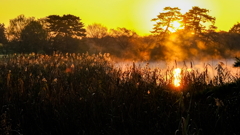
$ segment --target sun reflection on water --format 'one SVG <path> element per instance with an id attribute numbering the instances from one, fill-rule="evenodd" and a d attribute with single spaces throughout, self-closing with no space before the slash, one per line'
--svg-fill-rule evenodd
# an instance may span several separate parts
<path id="1" fill-rule="evenodd" d="M 173 78 L 174 76 L 173 83 L 175 87 L 179 87 L 181 82 L 181 69 L 179 68 L 177 68 L 173 70 L 173 76 L 174 74 Z"/>

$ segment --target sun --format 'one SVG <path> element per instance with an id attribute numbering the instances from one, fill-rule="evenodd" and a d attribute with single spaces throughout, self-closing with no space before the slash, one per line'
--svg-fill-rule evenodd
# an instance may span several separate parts
<path id="1" fill-rule="evenodd" d="M 173 27 L 177 29 L 181 27 L 181 23 L 177 21 L 174 21 L 172 24 Z"/>
<path id="2" fill-rule="evenodd" d="M 170 27 L 168 27 L 168 29 L 169 32 L 172 33 L 176 32 L 181 29 L 183 29 L 183 27 L 180 22 L 181 21 L 172 21 L 174 22 L 170 23 Z M 167 28 L 167 26 L 165 26 L 161 28 L 165 29 L 164 30 Z"/>
<path id="3" fill-rule="evenodd" d="M 178 21 L 173 21 L 171 24 L 171 28 L 169 28 L 169 31 L 174 32 L 175 32 L 180 29 L 182 29 L 182 26 L 180 22 Z"/>
<path id="4" fill-rule="evenodd" d="M 140 1 L 134 0 L 134 5 L 129 12 L 131 16 L 131 21 L 132 25 L 134 28 L 132 29 L 138 29 L 139 31 L 148 30 L 152 29 L 156 22 L 154 21 L 149 21 L 151 20 L 161 13 L 165 11 L 162 10 L 166 7 L 176 7 L 180 8 L 180 10 L 181 14 L 185 14 L 187 12 L 194 6 L 198 5 L 198 2 L 190 0 L 161 0 L 151 0 L 151 2 L 146 0 L 147 1 L 142 0 Z M 174 28 L 168 29 L 171 33 L 175 32 L 181 28 L 177 27 L 182 23 L 178 22 L 173 22 L 173 24 Z M 164 30 L 167 27 L 163 27 Z M 141 21 L 138 20 L 141 18 Z"/>

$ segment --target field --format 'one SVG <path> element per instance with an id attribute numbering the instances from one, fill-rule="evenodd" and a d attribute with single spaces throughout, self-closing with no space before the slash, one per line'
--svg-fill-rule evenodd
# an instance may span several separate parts
<path id="1" fill-rule="evenodd" d="M 210 78 L 208 66 L 205 67 L 203 71 L 189 70 L 185 67 L 181 67 L 180 77 L 180 86 L 176 87 L 173 83 L 175 78 L 174 71 L 175 67 L 164 70 L 157 68 L 151 68 L 147 65 L 143 67 L 139 67 L 134 62 L 123 70 L 122 68 L 116 67 L 109 54 L 105 54 L 89 55 L 88 53 L 82 54 L 53 54 L 52 56 L 37 54 L 15 54 L 1 57 L 0 64 L 0 134 L 11 135 L 35 135 L 39 134 L 43 135 L 64 134 L 80 134 L 84 135 L 95 134 L 119 135 L 142 134 L 150 135 L 159 134 L 175 134 L 179 135 L 196 134 L 240 134 L 239 128 L 240 108 L 240 80 L 238 76 L 232 74 L 219 63 L 215 69 L 217 74 Z"/>

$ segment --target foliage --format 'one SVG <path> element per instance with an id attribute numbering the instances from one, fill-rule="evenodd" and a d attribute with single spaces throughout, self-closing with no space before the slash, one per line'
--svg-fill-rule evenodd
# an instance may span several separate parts
<path id="1" fill-rule="evenodd" d="M 7 39 L 5 33 L 5 25 L 0 23 L 0 43 L 4 44 L 7 43 Z"/>
<path id="2" fill-rule="evenodd" d="M 239 49 L 240 36 L 238 32 L 238 24 L 235 24 L 229 32 L 221 31 L 217 32 L 215 31 L 216 27 L 214 26 L 215 18 L 209 15 L 209 10 L 198 7 L 194 7 L 185 14 L 182 15 L 179 8 L 166 7 L 163 12 L 159 14 L 156 18 L 152 19 L 156 23 L 154 26 L 153 34 L 145 36 L 138 36 L 138 34 L 132 30 L 122 27 L 108 30 L 107 27 L 97 23 L 87 26 L 86 31 L 83 23 L 79 17 L 72 15 L 65 15 L 61 16 L 57 15 L 50 15 L 45 18 L 35 19 L 31 17 L 28 18 L 22 15 L 10 20 L 10 24 L 5 31 L 4 25 L 1 25 L 0 34 L 4 42 L 0 40 L 2 47 L 2 53 L 11 54 L 16 52 L 21 53 L 31 53 L 29 52 L 52 54 L 53 51 L 68 52 L 75 52 L 75 53 L 88 51 L 91 54 L 101 52 L 106 53 L 110 52 L 113 58 L 124 60 L 126 59 L 131 60 L 187 60 L 216 59 L 222 58 L 226 59 L 230 58 L 231 59 L 240 54 Z M 173 28 L 175 22 L 180 22 L 182 26 L 178 27 L 181 29 Z M 86 38 L 84 34 L 89 34 Z"/>
<path id="3" fill-rule="evenodd" d="M 183 17 L 183 21 L 184 29 L 189 30 L 187 31 L 192 31 L 196 34 L 200 34 L 206 30 L 206 25 L 205 27 L 204 23 L 208 23 L 209 21 L 211 27 L 209 28 L 214 28 L 211 26 L 214 26 L 215 20 L 215 18 L 207 14 L 209 11 L 209 10 L 202 8 L 200 8 L 195 6 L 187 12 Z"/>
<path id="4" fill-rule="evenodd" d="M 8 40 L 13 41 L 11 40 L 20 41 L 20 36 L 22 31 L 27 24 L 28 26 L 28 23 L 34 20 L 34 17 L 31 17 L 27 18 L 23 15 L 20 15 L 15 18 L 10 20 L 10 23 L 7 29 Z"/>
<path id="5" fill-rule="evenodd" d="M 26 25 L 22 31 L 20 36 L 21 40 L 20 49 L 19 47 L 19 52 L 28 53 L 34 52 L 36 53 L 40 51 L 47 50 L 47 32 L 43 27 L 38 21 L 32 21 L 27 25 Z"/>
<path id="6" fill-rule="evenodd" d="M 5 26 L 5 25 L 0 23 L 0 53 L 4 53 L 7 51 L 5 50 L 6 46 L 7 42 L 8 42 L 6 36 L 5 31 L 6 33 Z"/>
<path id="7" fill-rule="evenodd" d="M 229 31 L 231 33 L 236 33 L 240 34 L 240 23 L 238 23 L 234 25 Z"/>
<path id="8" fill-rule="evenodd" d="M 49 42 L 51 43 L 50 50 L 53 51 L 69 52 L 72 53 L 82 51 L 80 50 L 81 46 L 85 45 L 82 40 L 79 40 L 79 39 L 68 36 L 56 35 L 56 36 L 52 38 L 51 37 Z"/>
<path id="9" fill-rule="evenodd" d="M 79 46 L 81 45 L 78 39 L 81 39 L 86 36 L 84 26 L 84 24 L 82 23 L 80 18 L 73 15 L 67 14 L 69 15 L 58 16 L 60 15 L 53 15 L 47 16 L 45 20 L 47 24 L 47 28 L 49 33 L 50 33 L 50 39 L 51 47 L 52 51 L 57 50 L 64 52 L 75 52 L 77 51 Z"/>
<path id="10" fill-rule="evenodd" d="M 67 36 L 75 38 L 81 38 L 86 36 L 85 33 L 84 24 L 82 23 L 80 18 L 73 15 L 67 14 L 69 15 L 58 16 L 60 15 L 50 15 L 46 17 L 46 20 L 47 26 L 48 27 L 50 34 L 51 32 L 53 37 L 57 35 Z"/>
<path id="11" fill-rule="evenodd" d="M 163 11 L 165 11 L 161 13 L 156 17 L 158 18 L 154 18 L 151 20 L 156 22 L 156 24 L 154 26 L 154 31 L 151 32 L 154 33 L 155 33 L 163 35 L 168 34 L 166 33 L 170 33 L 172 32 L 168 29 L 175 29 L 173 25 L 171 24 L 175 21 L 177 21 L 181 20 L 181 16 L 180 9 L 176 7 L 173 8 L 169 7 L 165 7 Z"/>
<path id="12" fill-rule="evenodd" d="M 154 18 L 151 20 L 157 22 L 155 23 L 153 29 L 155 30 L 151 33 L 160 34 L 160 38 L 162 38 L 167 34 L 172 32 L 170 31 L 171 29 L 177 31 L 175 27 L 173 26 L 173 22 L 177 21 L 180 22 L 181 22 L 182 28 L 180 28 L 187 32 L 192 32 L 197 35 L 197 34 L 201 34 L 201 33 L 206 31 L 206 30 L 213 30 L 217 28 L 214 26 L 215 20 L 215 18 L 207 14 L 209 11 L 209 10 L 202 8 L 200 8 L 195 6 L 183 15 L 181 13 L 179 8 L 177 7 L 171 8 L 173 7 L 165 7 L 162 13 L 161 13 L 156 17 L 158 18 Z M 206 28 L 206 23 L 210 23 L 209 28 L 207 29 Z"/>

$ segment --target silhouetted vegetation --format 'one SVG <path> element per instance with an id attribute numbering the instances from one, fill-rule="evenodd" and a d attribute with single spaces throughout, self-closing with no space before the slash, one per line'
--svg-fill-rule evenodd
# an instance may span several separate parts
<path id="1" fill-rule="evenodd" d="M 34 52 L 36 53 L 40 52 L 38 53 L 45 52 L 42 50 L 47 50 L 48 48 L 47 43 L 48 43 L 47 39 L 48 37 L 47 32 L 39 22 L 35 21 L 32 21 L 28 23 L 21 32 L 20 37 L 20 41 L 21 43 L 19 45 L 19 52 L 28 53 Z"/>
<path id="2" fill-rule="evenodd" d="M 151 21 L 156 21 L 151 35 L 145 36 L 139 36 L 136 32 L 122 27 L 111 29 L 97 23 L 86 26 L 79 17 L 70 14 L 61 16 L 57 15 L 50 15 L 44 18 L 36 19 L 32 17 L 27 18 L 22 14 L 10 20 L 10 24 L 6 29 L 4 24 L 0 24 L 0 107 L 0 134 L 104 134 L 179 134 L 183 135 L 190 134 L 240 134 L 238 127 L 240 111 L 239 104 L 239 98 L 240 81 L 239 76 L 233 75 L 220 63 L 215 68 L 217 74 L 211 77 L 207 64 L 204 68 L 204 72 L 200 72 L 191 67 L 182 66 L 181 87 L 174 87 L 172 83 L 174 77 L 173 70 L 176 66 L 166 69 L 150 68 L 148 64 L 144 67 L 139 67 L 134 62 L 124 69 L 117 67 L 111 59 L 117 60 L 156 61 L 190 60 L 194 61 L 204 59 L 236 58 L 235 67 L 239 67 L 240 43 L 239 23 L 235 24 L 229 31 L 216 31 L 215 18 L 207 14 L 210 10 L 194 7 L 182 15 L 179 8 L 166 7 L 163 12 Z M 181 25 L 178 29 L 173 26 L 174 21 L 178 21 Z"/>
<path id="3" fill-rule="evenodd" d="M 5 53 L 3 51 L 7 42 L 7 39 L 5 33 L 5 25 L 4 24 L 0 24 L 0 53 Z"/>
<path id="4" fill-rule="evenodd" d="M 238 127 L 240 111 L 239 104 L 239 95 L 240 83 L 239 78 L 228 73 L 220 64 L 216 67 L 217 73 L 211 80 L 209 77 L 208 67 L 202 72 L 198 72 L 194 67 L 182 67 L 181 78 L 181 86 L 177 88 L 173 86 L 173 72 L 174 67 L 166 70 L 158 68 L 151 68 L 147 65 L 139 68 L 137 64 L 133 63 L 124 69 L 116 67 L 108 54 L 88 55 L 90 54 L 65 54 L 59 53 L 52 56 L 37 54 L 16 54 L 2 57 L 0 61 L 0 70 L 2 71 L 0 75 L 0 104 L 1 108 L 0 113 L 0 133 L 5 134 L 107 134 L 183 134 L 240 134 Z"/>
<path id="5" fill-rule="evenodd" d="M 44 54 L 50 54 L 54 51 L 77 53 L 89 52 L 91 54 L 100 52 L 105 53 L 111 53 L 112 57 L 117 59 L 142 60 L 175 60 L 204 59 L 233 58 L 239 56 L 239 42 L 240 44 L 239 24 L 234 24 L 232 28 L 228 32 L 224 31 L 216 31 L 215 20 L 217 18 L 208 15 L 209 10 L 202 8 L 194 7 L 184 14 L 181 13 L 179 8 L 166 7 L 157 17 L 151 20 L 156 22 L 153 28 L 152 35 L 144 36 L 140 36 L 134 31 L 124 28 L 109 29 L 106 27 L 96 23 L 85 27 L 83 22 L 79 17 L 72 15 L 65 15 L 61 16 L 57 15 L 50 15 L 45 18 L 36 19 L 33 17 L 26 18 L 23 14 L 10 20 L 10 24 L 6 29 L 4 24 L 1 24 L 0 43 L 1 41 L 1 52 L 7 54 L 16 52 L 21 53 L 30 53 L 32 52 Z M 177 22 L 181 25 L 177 28 L 174 28 L 173 22 Z"/>

